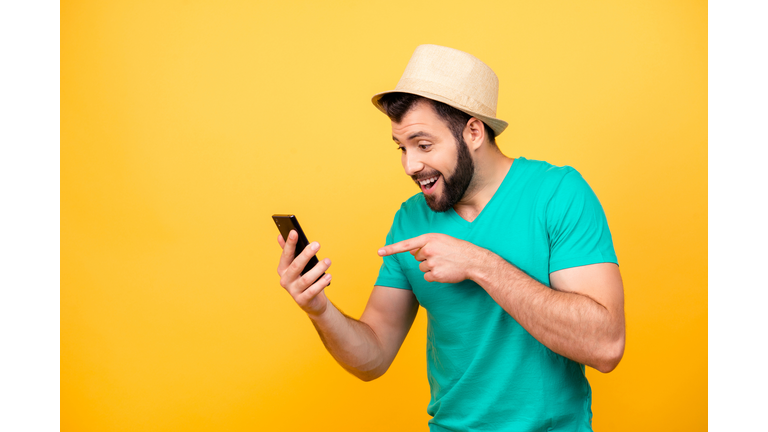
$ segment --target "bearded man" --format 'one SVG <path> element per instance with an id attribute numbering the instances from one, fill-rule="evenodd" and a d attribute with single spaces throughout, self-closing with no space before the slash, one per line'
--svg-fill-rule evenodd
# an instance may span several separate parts
<path id="1" fill-rule="evenodd" d="M 538 431 L 547 430 L 592 431 L 591 389 L 585 375 L 585 364 L 606 374 L 615 368 L 622 358 L 625 344 L 623 286 L 606 218 L 597 197 L 579 173 L 571 167 L 557 167 L 545 162 L 504 156 L 494 141 L 508 124 L 496 118 L 498 79 L 492 70 L 477 58 L 455 49 L 425 44 L 416 49 L 395 90 L 374 95 L 372 103 L 391 119 L 393 140 L 402 152 L 402 167 L 422 190 L 401 205 L 379 254 L 384 260 L 367 305 L 359 321 L 343 314 L 324 295 L 331 276 L 319 277 L 331 266 L 327 257 L 302 277 L 301 271 L 320 246 L 315 241 L 294 259 L 296 232 L 277 240 L 283 249 L 278 268 L 282 285 L 311 319 L 330 354 L 349 372 L 366 381 L 382 376 L 393 361 L 421 306 L 428 312 L 427 359 L 431 398 L 428 407 L 430 431 Z"/>

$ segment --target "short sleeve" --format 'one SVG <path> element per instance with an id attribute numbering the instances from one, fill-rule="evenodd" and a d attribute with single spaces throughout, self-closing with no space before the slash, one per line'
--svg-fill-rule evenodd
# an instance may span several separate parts
<path id="1" fill-rule="evenodd" d="M 400 265 L 399 258 L 400 254 L 395 254 L 393 255 L 383 257 L 383 262 L 377 279 L 374 285 L 403 289 L 412 290 L 412 288 Z M 386 246 L 395 243 L 394 238 L 394 223 L 386 238 Z"/>
<path id="2" fill-rule="evenodd" d="M 572 170 L 565 175 L 556 189 L 547 206 L 546 219 L 550 250 L 549 273 L 568 268 L 607 262 L 619 264 L 613 246 L 612 238 L 604 211 L 597 197 L 578 171 Z"/>

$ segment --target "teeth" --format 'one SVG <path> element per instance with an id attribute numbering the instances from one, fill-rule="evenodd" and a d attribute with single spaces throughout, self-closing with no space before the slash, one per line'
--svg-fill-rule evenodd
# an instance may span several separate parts
<path id="1" fill-rule="evenodd" d="M 423 185 L 423 186 L 436 181 L 439 177 L 440 176 L 436 176 L 434 177 L 422 180 L 419 181 L 420 184 Z"/>

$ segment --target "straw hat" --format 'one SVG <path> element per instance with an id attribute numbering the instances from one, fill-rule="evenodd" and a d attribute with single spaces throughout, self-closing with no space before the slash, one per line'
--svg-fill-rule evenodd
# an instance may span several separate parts
<path id="1" fill-rule="evenodd" d="M 498 96 L 498 78 L 488 66 L 472 55 L 450 48 L 429 44 L 417 46 L 402 76 L 394 90 L 379 93 L 372 97 L 373 104 L 381 111 L 386 113 L 379 102 L 380 98 L 386 94 L 396 92 L 410 93 L 444 103 L 481 120 L 491 128 L 497 136 L 503 132 L 508 125 L 505 121 L 496 118 L 496 112 Z"/>

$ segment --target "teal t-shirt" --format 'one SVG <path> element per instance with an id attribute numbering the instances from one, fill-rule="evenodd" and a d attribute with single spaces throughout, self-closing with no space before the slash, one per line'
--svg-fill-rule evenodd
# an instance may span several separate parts
<path id="1" fill-rule="evenodd" d="M 546 430 L 591 431 L 591 389 L 585 375 L 584 366 L 555 353 L 537 341 L 491 298 L 482 287 L 469 280 L 454 284 L 426 282 L 415 258 L 409 252 L 385 257 L 375 285 L 411 290 L 428 314 L 427 345 L 428 378 L 431 390 L 431 399 L 427 411 L 433 418 L 429 421 L 430 431 L 542 431 Z M 386 245 L 427 233 L 441 233 L 467 241 L 494 252 L 542 284 L 549 286 L 549 274 L 557 270 L 597 263 L 611 262 L 618 264 L 604 212 L 595 194 L 577 170 L 519 157 L 515 159 L 498 190 L 473 222 L 462 219 L 452 208 L 442 214 L 430 210 L 421 192 L 403 203 L 386 238 Z"/>

